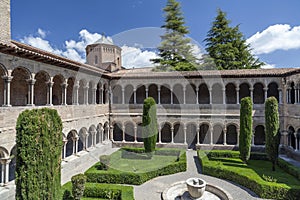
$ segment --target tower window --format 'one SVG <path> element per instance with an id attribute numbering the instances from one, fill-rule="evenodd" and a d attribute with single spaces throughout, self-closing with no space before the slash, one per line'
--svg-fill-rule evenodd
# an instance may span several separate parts
<path id="1" fill-rule="evenodd" d="M 98 57 L 99 56 L 95 55 L 95 64 L 98 64 Z"/>

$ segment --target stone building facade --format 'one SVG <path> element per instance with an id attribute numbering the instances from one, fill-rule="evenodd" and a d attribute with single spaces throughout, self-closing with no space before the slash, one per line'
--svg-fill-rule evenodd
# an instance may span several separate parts
<path id="1" fill-rule="evenodd" d="M 138 69 L 123 69 L 121 61 L 121 49 L 103 38 L 95 43 L 87 46 L 87 64 L 79 63 L 12 40 L 10 39 L 9 0 L 1 0 L 0 5 L 0 106 L 0 161 L 0 189 L 14 179 L 15 155 L 16 121 L 19 114 L 26 109 L 45 107 L 57 109 L 63 121 L 63 140 L 62 155 L 64 166 L 68 166 L 68 161 L 76 159 L 84 163 L 80 156 L 83 152 L 88 153 L 106 143 L 118 146 L 127 145 L 142 145 L 141 121 L 143 100 L 150 96 L 156 100 L 158 107 L 159 136 L 157 142 L 158 146 L 211 149 L 216 148 L 234 149 L 238 147 L 240 99 L 249 95 L 253 102 L 253 147 L 263 147 L 265 143 L 264 122 L 264 104 L 266 97 L 275 96 L 279 103 L 281 139 L 281 145 L 297 152 L 300 148 L 300 68 L 214 71 L 180 72 L 152 72 L 150 68 Z"/>

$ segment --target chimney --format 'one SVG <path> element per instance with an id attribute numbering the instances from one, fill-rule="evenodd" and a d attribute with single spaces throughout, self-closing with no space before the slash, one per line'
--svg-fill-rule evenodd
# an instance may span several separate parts
<path id="1" fill-rule="evenodd" d="M 3 43 L 10 43 L 11 41 L 11 32 L 10 15 L 10 0 L 0 0 L 0 42 Z"/>

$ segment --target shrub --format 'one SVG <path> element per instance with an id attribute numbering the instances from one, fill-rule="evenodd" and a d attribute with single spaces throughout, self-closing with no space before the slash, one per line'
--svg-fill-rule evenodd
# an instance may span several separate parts
<path id="1" fill-rule="evenodd" d="M 153 152 L 155 149 L 157 139 L 158 131 L 156 108 L 156 104 L 155 100 L 151 97 L 144 99 L 143 111 L 142 124 L 142 129 L 144 144 L 145 152 L 148 153 Z"/>
<path id="2" fill-rule="evenodd" d="M 74 200 L 80 200 L 83 195 L 84 191 L 85 184 L 86 180 L 86 176 L 83 174 L 78 174 L 76 175 L 71 178 L 72 186 L 72 193 Z"/>
<path id="3" fill-rule="evenodd" d="M 280 137 L 279 126 L 279 121 L 278 104 L 277 99 L 274 97 L 270 97 L 266 100 L 265 105 L 265 116 L 266 136 L 266 152 L 269 158 L 272 163 L 272 170 L 275 171 L 275 166 L 278 158 L 279 150 Z"/>
<path id="4" fill-rule="evenodd" d="M 99 170 L 107 170 L 109 169 L 110 161 L 110 156 L 108 155 L 101 155 L 100 157 L 100 161 Z"/>
<path id="5" fill-rule="evenodd" d="M 30 200 L 45 199 L 54 200 L 58 199 L 60 195 L 61 179 L 61 159 L 62 137 L 62 121 L 56 110 L 45 108 L 41 109 L 24 110 L 18 117 L 16 127 L 16 141 L 17 145 L 16 164 L 16 200 Z"/>
<path id="6" fill-rule="evenodd" d="M 240 117 L 240 126 L 239 145 L 239 149 L 241 158 L 245 163 L 249 160 L 250 156 L 251 147 L 252 133 L 252 101 L 250 97 L 246 97 L 241 100 Z"/>

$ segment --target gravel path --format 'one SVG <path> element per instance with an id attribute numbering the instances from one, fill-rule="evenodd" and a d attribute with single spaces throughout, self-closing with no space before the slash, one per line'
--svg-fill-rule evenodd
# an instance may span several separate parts
<path id="1" fill-rule="evenodd" d="M 165 189 L 169 187 L 174 183 L 185 180 L 191 177 L 195 177 L 203 178 L 207 183 L 221 187 L 225 190 L 232 196 L 234 200 L 252 200 L 259 199 L 256 194 L 249 190 L 234 183 L 209 176 L 200 174 L 201 170 L 200 164 L 197 158 L 197 152 L 192 150 L 187 150 L 187 171 L 171 175 L 164 176 L 155 178 L 139 186 L 134 186 L 134 192 L 135 200 L 161 200 L 161 194 Z"/>

